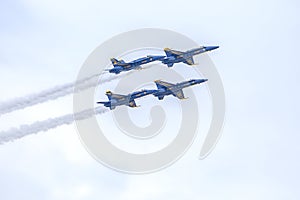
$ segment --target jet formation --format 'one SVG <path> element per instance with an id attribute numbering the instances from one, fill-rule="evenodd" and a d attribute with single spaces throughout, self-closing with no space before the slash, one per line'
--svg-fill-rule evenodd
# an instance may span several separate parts
<path id="1" fill-rule="evenodd" d="M 178 98 L 179 99 L 185 99 L 184 93 L 183 92 L 183 88 L 184 88 L 197 84 L 203 83 L 207 81 L 209 79 L 193 79 L 191 80 L 182 82 L 174 84 L 167 82 L 159 80 L 155 81 L 155 82 L 157 89 L 146 89 L 139 91 L 134 92 L 127 95 L 118 94 L 114 94 L 110 91 L 105 92 L 107 97 L 108 97 L 108 101 L 101 101 L 96 103 L 101 104 L 102 104 L 106 107 L 110 108 L 112 110 L 116 108 L 118 106 L 125 105 L 131 107 L 138 107 L 136 104 L 135 99 L 137 99 L 151 94 L 158 98 L 159 100 L 163 100 L 164 97 L 169 95 L 173 95 L 173 96 Z"/>
<path id="2" fill-rule="evenodd" d="M 128 71 L 133 70 L 138 70 L 142 69 L 142 65 L 147 64 L 151 62 L 157 61 L 161 61 L 161 62 L 169 67 L 174 67 L 172 66 L 176 63 L 182 63 L 180 62 L 190 65 L 195 65 L 194 61 L 193 56 L 207 52 L 219 48 L 219 46 L 209 46 L 205 47 L 201 47 L 192 49 L 184 52 L 176 50 L 173 50 L 169 48 L 165 48 L 164 51 L 166 55 L 164 56 L 146 55 L 148 56 L 144 57 L 128 62 L 123 61 L 125 60 L 119 60 L 115 58 L 111 58 L 111 62 L 113 66 L 113 68 L 106 70 L 110 73 L 119 74 L 119 73 Z"/>
<path id="3" fill-rule="evenodd" d="M 135 100 L 148 95 L 152 95 L 160 100 L 163 100 L 165 96 L 171 95 L 180 99 L 185 99 L 183 89 L 190 86 L 203 83 L 209 80 L 207 79 L 191 79 L 191 80 L 180 82 L 175 84 L 164 81 L 159 80 L 153 81 L 156 85 L 157 89 L 145 89 L 131 93 L 126 95 L 122 94 L 114 94 L 110 91 L 107 91 L 106 94 L 108 101 L 100 101 L 96 103 L 102 104 L 112 110 L 119 106 L 123 105 L 131 107 L 137 107 Z M 142 69 L 142 65 L 150 63 L 150 62 L 159 61 L 169 67 L 173 67 L 174 64 L 179 63 L 184 63 L 188 65 L 195 65 L 194 61 L 193 56 L 214 50 L 220 47 L 218 46 L 205 46 L 203 47 L 195 48 L 184 52 L 168 48 L 164 48 L 165 56 L 156 56 L 150 55 L 128 62 L 123 61 L 125 60 L 118 60 L 115 58 L 111 58 L 113 68 L 106 70 L 110 73 L 118 74 L 122 72 L 133 70 L 137 70 Z"/>

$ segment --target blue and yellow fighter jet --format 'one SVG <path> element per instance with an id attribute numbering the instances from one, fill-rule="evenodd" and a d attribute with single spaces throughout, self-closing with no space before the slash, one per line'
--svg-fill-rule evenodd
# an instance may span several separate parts
<path id="1" fill-rule="evenodd" d="M 118 106 L 125 105 L 131 107 L 138 107 L 135 102 L 135 99 L 140 98 L 147 95 L 152 94 L 157 90 L 140 90 L 142 91 L 137 91 L 127 95 L 115 94 L 114 95 L 111 91 L 107 91 L 106 94 L 109 100 L 110 101 L 102 102 L 97 102 L 98 104 L 102 104 L 106 107 L 110 108 L 110 110 L 115 109 L 117 105 Z"/>
<path id="2" fill-rule="evenodd" d="M 185 99 L 184 94 L 182 89 L 193 85 L 202 83 L 207 81 L 209 79 L 191 79 L 193 80 L 185 81 L 180 83 L 174 84 L 166 82 L 159 80 L 155 81 L 156 87 L 157 85 L 157 90 L 154 92 L 152 92 L 155 97 L 158 97 L 159 100 L 162 100 L 165 96 L 170 95 L 172 95 L 180 99 Z"/>
<path id="3" fill-rule="evenodd" d="M 185 52 L 177 51 L 178 50 L 173 50 L 169 48 L 166 48 L 164 49 L 166 56 L 165 58 L 161 59 L 162 63 L 167 65 L 168 67 L 172 67 L 175 63 L 179 63 L 182 62 L 189 65 L 193 65 L 195 64 L 193 58 L 193 56 L 199 54 L 214 50 L 215 49 L 219 48 L 219 46 L 206 46 L 208 47 L 204 47 L 196 48 L 192 49 Z"/>
<path id="4" fill-rule="evenodd" d="M 107 70 L 111 73 L 113 73 L 118 74 L 124 71 L 129 71 L 135 69 L 142 69 L 141 66 L 141 65 L 149 63 L 154 61 L 161 60 L 166 56 L 146 56 L 148 57 L 143 57 L 132 61 L 127 63 L 123 60 L 118 60 L 115 58 L 111 58 L 111 61 L 114 67 L 110 69 Z"/>

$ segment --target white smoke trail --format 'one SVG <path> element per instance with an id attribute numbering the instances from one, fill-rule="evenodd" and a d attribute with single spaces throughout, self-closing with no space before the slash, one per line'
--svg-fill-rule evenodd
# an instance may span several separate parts
<path id="1" fill-rule="evenodd" d="M 76 82 L 69 83 L 51 88 L 38 93 L 32 94 L 22 97 L 16 98 L 0 104 L 0 115 L 18 110 L 23 109 L 27 107 L 42 103 L 47 101 L 57 99 L 57 98 L 65 96 L 74 92 L 75 85 L 76 87 L 77 85 L 77 90 L 75 92 L 79 92 L 88 88 L 96 86 L 98 83 L 98 78 L 99 74 L 97 74 L 90 77 L 80 80 Z M 110 76 L 100 81 L 103 83 L 109 82 L 113 80 L 118 79 L 125 75 L 129 75 L 129 73 L 119 76 Z"/>
<path id="2" fill-rule="evenodd" d="M 39 132 L 44 132 L 62 125 L 69 124 L 73 123 L 74 120 L 81 120 L 86 119 L 93 116 L 94 115 L 98 114 L 102 114 L 108 111 L 108 109 L 99 107 L 91 109 L 88 109 L 74 114 L 70 114 L 55 118 L 50 118 L 44 121 L 38 121 L 34 123 L 27 125 L 22 125 L 17 128 L 12 128 L 6 131 L 4 131 L 0 132 L 0 144 L 3 144 L 7 142 L 11 142 L 15 140 L 31 134 L 35 134 Z"/>
<path id="3" fill-rule="evenodd" d="M 56 99 L 65 96 L 74 92 L 79 92 L 86 89 L 96 86 L 100 83 L 105 83 L 109 82 L 113 80 L 122 78 L 124 76 L 128 76 L 135 71 L 131 71 L 121 75 L 114 75 L 103 79 L 99 82 L 98 78 L 100 74 L 96 74 L 92 76 L 85 78 L 75 82 L 69 83 L 51 88 L 38 93 L 33 94 L 22 97 L 16 98 L 6 102 L 2 102 L 0 105 L 0 116 L 4 114 L 18 110 L 41 103 Z M 47 131 L 49 130 L 65 124 L 71 124 L 76 119 L 80 120 L 88 118 L 96 114 L 101 114 L 107 112 L 108 110 L 104 108 L 96 107 L 98 108 L 86 110 L 78 113 L 65 115 L 60 117 L 55 118 L 51 118 L 47 120 L 43 121 L 38 121 L 34 123 L 22 125 L 16 128 L 10 128 L 9 130 L 0 132 L 0 144 L 18 139 L 31 134 L 35 134 L 42 131 Z M 150 65 L 142 69 L 146 69 L 154 65 Z M 73 90 L 76 86 L 76 91 Z"/>

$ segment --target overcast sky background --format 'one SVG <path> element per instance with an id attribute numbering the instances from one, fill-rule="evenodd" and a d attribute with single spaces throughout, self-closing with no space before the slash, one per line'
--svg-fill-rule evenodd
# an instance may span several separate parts
<path id="1" fill-rule="evenodd" d="M 299 41 L 300 29 L 299 2 L 294 0 L 239 1 L 235 0 L 191 1 L 161 1 L 155 0 L 146 2 L 138 1 L 84 1 L 17 0 L 0 2 L 0 71 L 1 76 L 0 93 L 0 100 L 4 101 L 75 80 L 80 67 L 91 51 L 104 41 L 119 33 L 130 30 L 149 27 L 169 29 L 179 32 L 191 38 L 200 44 L 219 45 L 219 49 L 210 54 L 222 78 L 225 89 L 227 107 L 225 124 L 222 137 L 213 152 L 204 160 L 197 159 L 200 150 L 198 138 L 185 156 L 169 168 L 153 174 L 139 176 L 122 174 L 111 170 L 96 162 L 86 151 L 80 142 L 73 125 L 65 126 L 43 133 L 26 137 L 0 146 L 0 199 L 58 199 L 120 199 L 125 200 L 176 199 L 206 199 L 210 200 L 225 199 L 232 200 L 245 199 L 285 199 L 296 200 L 300 198 L 299 123 L 300 108 L 299 81 Z M 68 96 L 48 103 L 0 116 L 0 130 L 65 114 L 72 112 L 72 97 Z"/>

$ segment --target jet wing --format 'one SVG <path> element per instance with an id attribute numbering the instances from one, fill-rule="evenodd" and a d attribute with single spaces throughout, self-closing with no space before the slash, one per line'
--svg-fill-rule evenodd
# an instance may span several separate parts
<path id="1" fill-rule="evenodd" d="M 189 57 L 191 58 L 188 58 L 183 62 L 189 65 L 194 65 L 194 62 L 193 57 Z"/>
<path id="2" fill-rule="evenodd" d="M 174 50 L 167 48 L 164 49 L 164 50 L 166 54 L 168 57 L 171 56 L 178 56 L 183 54 L 184 52 Z"/>
<path id="3" fill-rule="evenodd" d="M 175 96 L 180 99 L 184 99 L 185 98 L 184 95 L 183 91 L 181 90 L 179 91 L 178 91 L 172 94 Z"/>
<path id="4" fill-rule="evenodd" d="M 163 88 L 167 89 L 175 85 L 167 82 L 166 82 L 158 80 L 154 82 L 156 83 L 158 89 Z"/>
<path id="5" fill-rule="evenodd" d="M 123 60 L 119 60 L 115 58 L 112 58 L 110 59 L 113 65 L 125 64 L 125 61 Z"/>
<path id="6" fill-rule="evenodd" d="M 114 67 L 121 67 L 126 68 L 130 65 L 127 63 L 123 60 L 118 60 L 115 58 L 111 58 L 111 61 Z"/>

